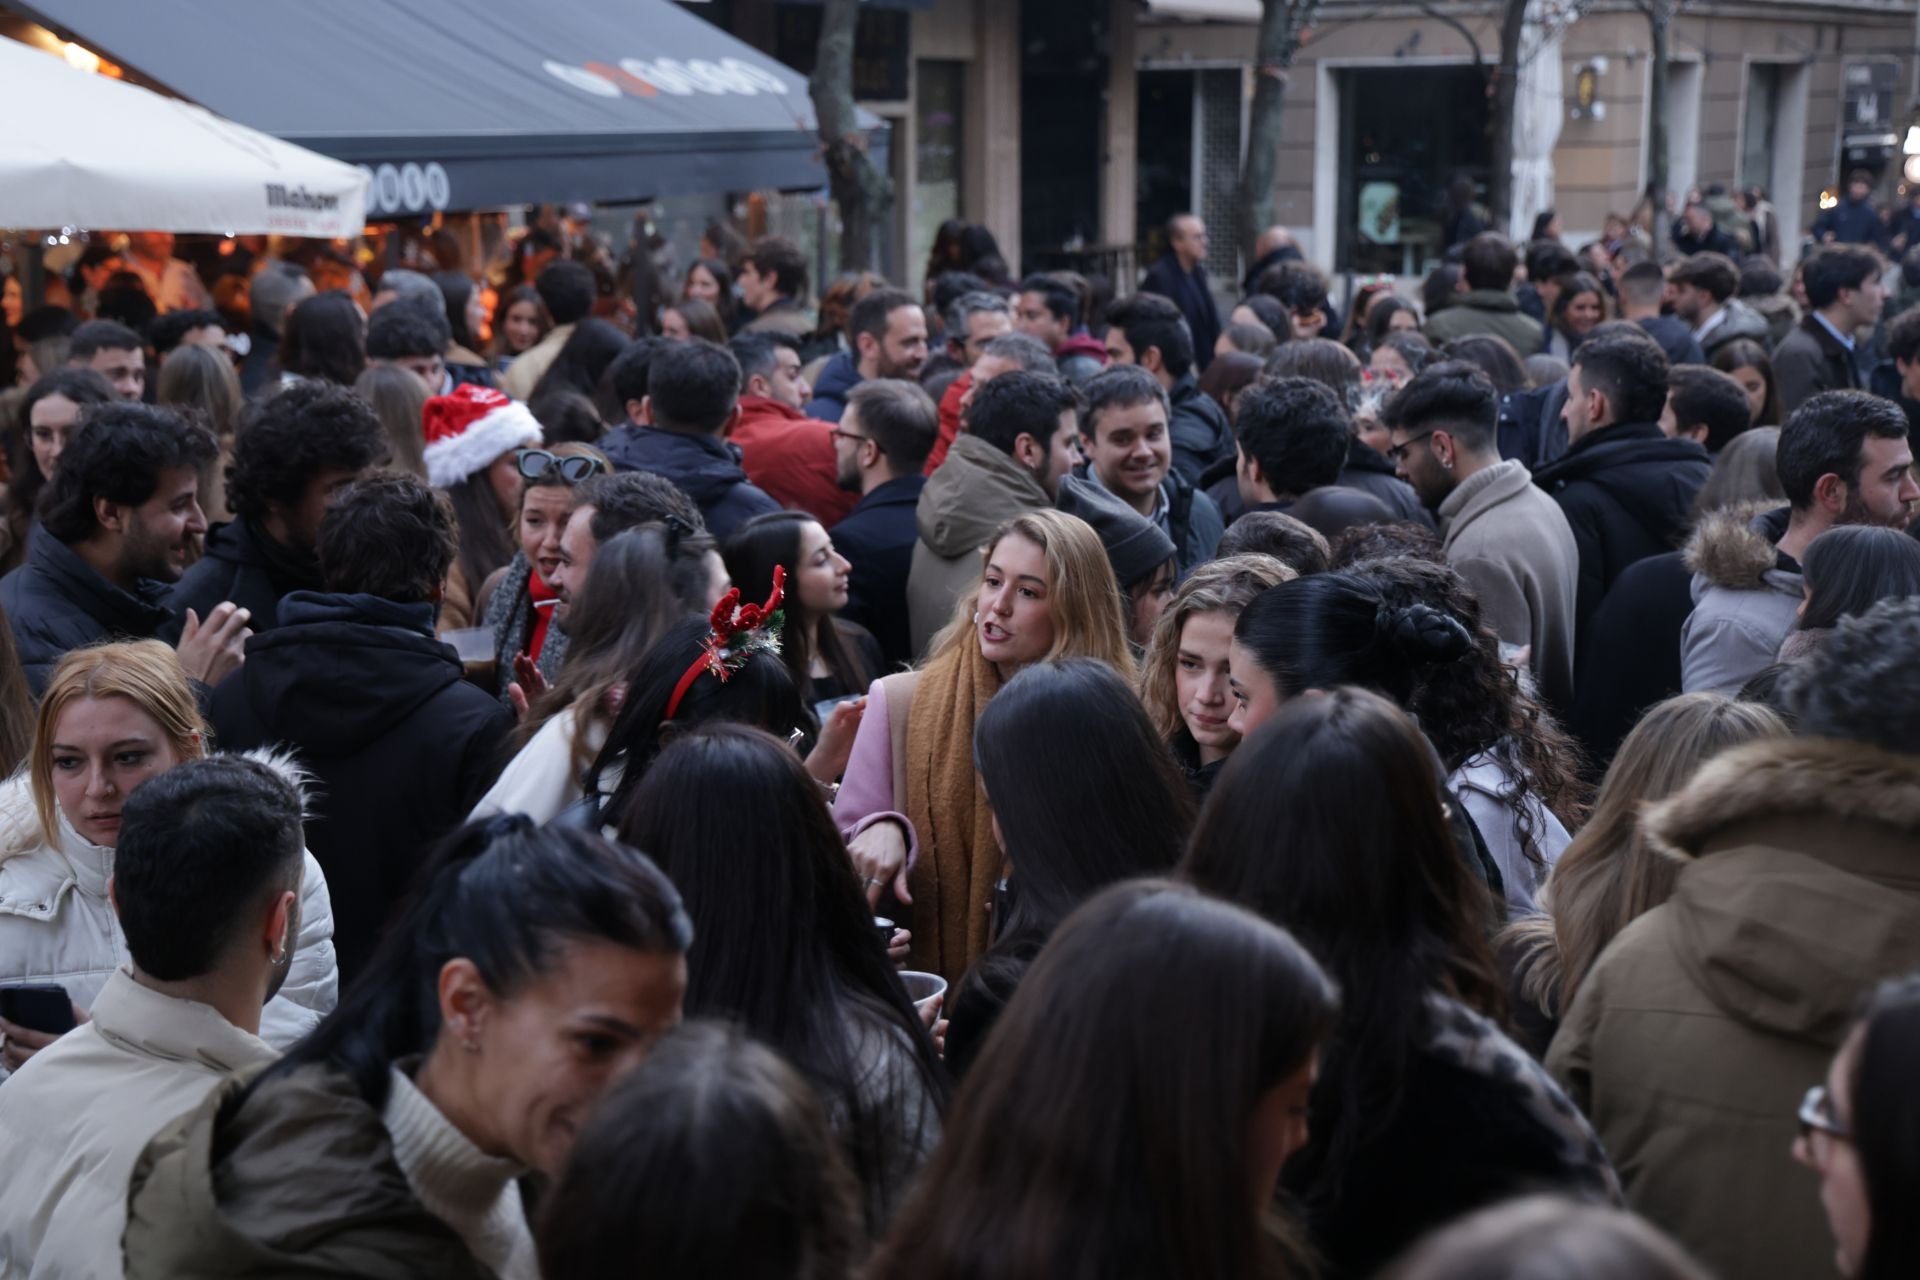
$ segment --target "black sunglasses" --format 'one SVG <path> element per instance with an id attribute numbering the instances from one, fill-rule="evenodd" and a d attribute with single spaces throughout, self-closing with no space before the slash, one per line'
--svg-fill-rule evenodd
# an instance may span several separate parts
<path id="1" fill-rule="evenodd" d="M 604 464 L 597 458 L 582 455 L 558 456 L 544 449 L 520 449 L 516 454 L 519 473 L 525 479 L 539 481 L 557 470 L 564 481 L 570 485 L 583 481 L 604 469 Z"/>

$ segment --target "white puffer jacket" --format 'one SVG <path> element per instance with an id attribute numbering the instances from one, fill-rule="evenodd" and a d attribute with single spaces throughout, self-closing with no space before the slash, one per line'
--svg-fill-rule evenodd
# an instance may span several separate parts
<path id="1" fill-rule="evenodd" d="M 79 1007 L 89 1010 L 111 972 L 129 961 L 125 940 L 107 892 L 115 850 L 88 842 L 60 815 L 61 848 L 52 848 L 42 839 L 28 776 L 21 774 L 0 783 L 0 985 L 59 983 Z M 260 1038 L 282 1051 L 308 1033 L 338 1002 L 338 974 L 330 899 L 322 869 L 309 851 L 305 856 L 299 940 L 283 989 L 264 1007 Z"/>

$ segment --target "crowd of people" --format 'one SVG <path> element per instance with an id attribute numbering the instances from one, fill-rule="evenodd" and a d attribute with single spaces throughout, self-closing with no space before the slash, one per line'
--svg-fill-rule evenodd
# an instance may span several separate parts
<path id="1" fill-rule="evenodd" d="M 943 226 L 918 294 L 865 274 L 815 290 L 795 245 L 721 228 L 635 338 L 582 255 L 535 228 L 489 316 L 479 281 L 390 268 L 357 297 L 286 256 L 249 263 L 247 354 L 160 248 L 139 328 L 107 315 L 124 264 L 88 253 L 69 292 L 10 323 L 23 379 L 0 403 L 10 449 L 0 566 L 0 1274 L 29 1276 L 862 1277 L 1884 1277 L 1920 1266 L 1905 1210 L 1920 1182 L 1920 678 L 1920 563 L 1910 426 L 1920 408 L 1920 309 L 1889 314 L 1886 260 L 1847 225 L 1783 276 L 1755 239 L 1696 224 L 1701 198 L 1662 256 L 1630 234 L 1570 252 L 1549 217 L 1528 246 L 1473 227 L 1413 298 L 1373 285 L 1341 300 L 1280 227 L 1265 232 L 1232 305 L 1206 273 L 1207 227 L 1181 214 L 1137 289 L 1061 271 L 1016 277 L 984 227 Z"/>

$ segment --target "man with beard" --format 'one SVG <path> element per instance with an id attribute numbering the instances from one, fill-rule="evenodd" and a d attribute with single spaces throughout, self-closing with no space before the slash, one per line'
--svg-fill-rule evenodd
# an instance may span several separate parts
<path id="1" fill-rule="evenodd" d="M 848 335 L 854 349 L 836 354 L 822 369 L 805 410 L 807 417 L 837 423 L 845 410 L 847 393 L 863 380 L 881 378 L 916 380 L 928 354 L 928 331 L 923 310 L 912 295 L 896 289 L 877 289 L 855 304 L 848 325 Z"/>
<path id="2" fill-rule="evenodd" d="M 1696 605 L 1682 631 L 1682 685 L 1685 692 L 1708 691 L 1732 695 L 1773 660 L 1796 619 L 1804 595 L 1800 561 L 1811 541 L 1829 529 L 1844 525 L 1879 525 L 1904 530 L 1920 488 L 1914 479 L 1906 416 L 1896 404 L 1862 391 L 1832 391 L 1814 396 L 1793 412 L 1781 431 L 1777 453 L 1778 475 L 1789 505 L 1746 520 L 1745 513 L 1718 513 L 1705 520 L 1687 548 Z"/>
<path id="3" fill-rule="evenodd" d="M 918 534 L 915 509 L 927 480 L 921 472 L 938 428 L 934 403 L 918 385 L 903 380 L 875 379 L 853 388 L 841 423 L 832 430 L 841 488 L 860 495 L 858 504 L 832 531 L 835 548 L 850 562 L 849 599 L 839 617 L 866 628 L 880 645 L 888 670 L 913 660 L 907 605 L 908 581 Z"/>
<path id="4" fill-rule="evenodd" d="M 955 601 L 979 581 L 981 548 L 1003 521 L 1025 512 L 1054 506 L 1061 479 L 1078 464 L 1077 393 L 1059 376 L 1016 371 L 1002 374 L 975 391 L 965 422 L 946 459 L 924 487 L 915 509 L 919 540 L 913 549 L 908 592 L 909 619 L 914 653 L 923 654 L 933 636 L 951 620 Z"/>
<path id="5" fill-rule="evenodd" d="M 167 1121 L 195 1107 L 230 1073 L 271 1062 L 277 1052 L 260 1038 L 262 1009 L 285 982 L 300 933 L 304 887 L 320 878 L 302 841 L 303 795 L 278 760 L 219 755 L 182 764 L 145 782 L 126 799 L 110 890 L 130 960 L 107 979 L 86 1022 L 35 1055 L 0 1089 L 0 1126 L 9 1136 L 9 1175 L 0 1194 L 0 1254 L 26 1274 L 121 1275 L 121 1243 L 130 1174 L 147 1143 Z"/>
<path id="6" fill-rule="evenodd" d="M 37 698 L 64 653 L 108 639 L 153 638 L 170 621 L 169 586 L 181 579 L 207 523 L 197 497 L 201 470 L 218 455 L 212 433 L 165 409 L 127 402 L 90 407 L 71 437 L 42 499 L 42 531 L 31 540 L 27 561 L 0 580 L 0 595 L 26 675 Z M 192 678 L 213 685 L 241 663 L 250 614 L 225 601 L 203 616 L 188 610 L 177 646 L 185 672 Z"/>

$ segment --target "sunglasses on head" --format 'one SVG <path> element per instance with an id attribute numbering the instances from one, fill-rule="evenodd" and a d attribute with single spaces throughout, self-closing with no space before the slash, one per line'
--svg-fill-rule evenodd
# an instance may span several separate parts
<path id="1" fill-rule="evenodd" d="M 604 469 L 599 459 L 583 455 L 560 456 L 546 450 L 529 448 L 519 450 L 516 455 L 519 473 L 524 479 L 539 481 L 557 470 L 561 478 L 569 485 L 581 482 Z"/>

